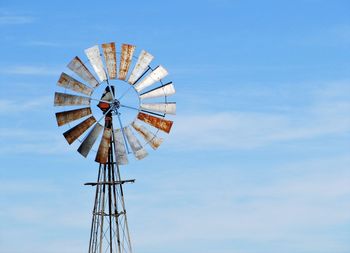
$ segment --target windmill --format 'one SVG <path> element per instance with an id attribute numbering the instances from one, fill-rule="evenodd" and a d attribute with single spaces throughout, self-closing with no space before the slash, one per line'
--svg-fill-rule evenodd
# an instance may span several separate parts
<path id="1" fill-rule="evenodd" d="M 67 66 L 70 74 L 63 72 L 59 78 L 57 84 L 63 91 L 55 92 L 54 105 L 64 109 L 56 113 L 56 117 L 58 126 L 68 126 L 68 130 L 62 133 L 69 144 L 79 144 L 77 151 L 84 157 L 95 155 L 95 160 L 98 164 L 98 172 L 97 181 L 84 184 L 96 187 L 89 244 L 89 253 L 131 253 L 132 249 L 123 189 L 125 183 L 134 183 L 135 179 L 129 180 L 122 179 L 120 166 L 128 164 L 133 155 L 137 160 L 141 160 L 148 155 L 146 145 L 156 150 L 163 141 L 163 137 L 170 132 L 173 121 L 164 118 L 169 114 L 175 114 L 177 104 L 168 101 L 168 97 L 176 93 L 172 82 L 162 82 L 168 74 L 166 69 L 160 65 L 156 67 L 151 66 L 154 57 L 143 49 L 138 56 L 134 56 L 135 46 L 127 44 L 122 44 L 120 53 L 116 51 L 116 44 L 112 42 L 94 46 L 85 50 L 86 62 L 78 57 L 73 58 Z"/>

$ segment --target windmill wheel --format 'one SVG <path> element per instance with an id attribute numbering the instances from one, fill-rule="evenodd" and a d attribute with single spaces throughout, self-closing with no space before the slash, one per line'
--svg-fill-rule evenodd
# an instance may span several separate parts
<path id="1" fill-rule="evenodd" d="M 128 163 L 128 155 L 133 153 L 137 160 L 143 159 L 148 153 L 145 147 L 147 145 L 154 149 L 158 148 L 163 141 L 162 132 L 169 133 L 174 122 L 165 118 L 167 114 L 175 114 L 177 104 L 168 101 L 168 97 L 176 93 L 172 82 L 165 83 L 163 80 L 168 74 L 167 70 L 161 66 L 154 67 L 150 65 L 154 57 L 143 49 L 138 57 L 134 57 L 135 45 L 122 44 L 120 53 L 116 51 L 115 42 L 100 45 L 103 55 L 101 54 L 100 47 L 96 45 L 85 50 L 87 61 L 82 61 L 77 55 L 67 66 L 71 74 L 62 73 L 56 85 L 62 87 L 62 92 L 55 92 L 54 105 L 58 107 L 68 107 L 72 109 L 56 112 L 57 125 L 70 127 L 63 134 L 69 145 L 79 140 L 78 152 L 86 158 L 92 150 L 97 150 L 95 161 L 103 164 L 107 162 L 110 146 L 112 145 L 118 165 L 124 165 Z M 139 139 L 143 139 L 143 144 Z"/>

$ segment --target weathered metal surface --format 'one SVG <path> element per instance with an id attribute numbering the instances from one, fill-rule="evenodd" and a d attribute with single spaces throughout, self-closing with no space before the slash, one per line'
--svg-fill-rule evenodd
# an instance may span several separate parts
<path id="1" fill-rule="evenodd" d="M 64 87 L 71 90 L 90 96 L 91 96 L 93 90 L 92 88 L 87 86 L 70 76 L 65 73 L 62 73 L 57 83 L 58 86 Z"/>
<path id="2" fill-rule="evenodd" d="M 140 106 L 141 109 L 146 110 L 154 111 L 168 114 L 172 114 L 175 115 L 176 113 L 176 103 L 174 102 L 170 102 L 166 103 L 142 103 Z"/>
<path id="3" fill-rule="evenodd" d="M 149 53 L 144 50 L 142 50 L 140 54 L 137 62 L 127 82 L 133 85 L 143 74 L 148 68 L 150 64 L 154 57 Z"/>
<path id="4" fill-rule="evenodd" d="M 92 125 L 96 122 L 96 119 L 92 116 L 90 117 L 64 133 L 63 134 L 69 144 L 73 143 L 76 139 L 80 136 Z"/>
<path id="5" fill-rule="evenodd" d="M 107 163 L 108 157 L 109 148 L 111 139 L 111 129 L 107 128 L 105 128 L 103 134 L 102 139 L 99 146 L 98 151 L 96 155 L 95 161 L 99 163 L 103 164 Z"/>
<path id="6" fill-rule="evenodd" d="M 147 141 L 154 150 L 158 148 L 161 144 L 163 141 L 163 139 L 157 137 L 146 128 L 137 122 L 135 120 L 132 124 L 133 128 Z"/>
<path id="7" fill-rule="evenodd" d="M 72 61 L 66 66 L 74 72 L 80 77 L 87 82 L 93 87 L 97 87 L 99 84 L 99 83 L 82 61 L 81 61 L 79 57 L 76 57 L 72 59 Z"/>
<path id="8" fill-rule="evenodd" d="M 73 110 L 61 112 L 56 113 L 56 118 L 58 126 L 61 126 L 76 120 L 84 117 L 88 115 L 92 114 L 91 108 L 87 107 L 88 108 L 84 108 Z"/>
<path id="9" fill-rule="evenodd" d="M 168 75 L 168 74 L 167 70 L 163 67 L 161 66 L 159 66 L 156 68 L 141 81 L 134 85 L 136 90 L 139 92 L 140 92 L 144 89 L 159 81 L 163 78 Z"/>
<path id="10" fill-rule="evenodd" d="M 121 129 L 114 129 L 114 133 L 115 149 L 115 154 L 117 162 L 120 165 L 124 165 L 128 164 L 128 159 L 123 137 Z"/>
<path id="11" fill-rule="evenodd" d="M 150 115 L 145 113 L 139 112 L 137 116 L 138 119 L 143 121 L 148 124 L 161 130 L 167 133 L 169 133 L 171 129 L 173 122 L 174 121 L 167 120 Z"/>
<path id="12" fill-rule="evenodd" d="M 54 105 L 56 106 L 75 105 L 90 105 L 90 98 L 86 97 L 73 95 L 57 92 L 55 92 Z"/>
<path id="13" fill-rule="evenodd" d="M 110 43 L 102 44 L 102 47 L 106 64 L 108 73 L 110 79 L 116 79 L 117 74 L 116 70 L 117 66 L 116 54 L 115 43 L 113 42 Z"/>
<path id="14" fill-rule="evenodd" d="M 92 147 L 96 141 L 101 132 L 103 128 L 103 127 L 101 124 L 97 123 L 89 133 L 79 147 L 77 151 L 83 156 L 86 157 L 89 153 Z"/>
<path id="15" fill-rule="evenodd" d="M 124 132 L 131 147 L 135 156 L 139 161 L 148 155 L 147 151 L 143 148 L 140 142 L 135 135 L 134 135 L 129 127 L 124 127 Z"/>
<path id="16" fill-rule="evenodd" d="M 122 47 L 121 57 L 120 62 L 119 73 L 118 78 L 121 80 L 125 80 L 128 72 L 133 55 L 135 48 L 135 46 L 126 44 L 123 44 Z"/>
<path id="17" fill-rule="evenodd" d="M 85 50 L 85 53 L 90 62 L 90 63 L 101 82 L 105 81 L 107 78 L 104 68 L 103 63 L 101 57 L 100 51 L 98 45 L 93 46 Z"/>
<path id="18" fill-rule="evenodd" d="M 166 84 L 165 85 L 158 88 L 156 88 L 140 95 L 140 98 L 143 99 L 155 98 L 157 97 L 170 96 L 174 94 L 175 94 L 175 89 L 171 81 L 170 83 Z"/>

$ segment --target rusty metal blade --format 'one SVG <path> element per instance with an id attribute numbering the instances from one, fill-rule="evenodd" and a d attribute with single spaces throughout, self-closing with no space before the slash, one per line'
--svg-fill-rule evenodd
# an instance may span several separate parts
<path id="1" fill-rule="evenodd" d="M 108 154 L 110 145 L 111 137 L 111 129 L 109 128 L 105 128 L 103 134 L 102 139 L 99 146 L 98 151 L 96 155 L 95 161 L 99 163 L 103 164 L 107 163 L 108 158 Z"/>
<path id="2" fill-rule="evenodd" d="M 75 105 L 90 105 L 90 98 L 81 96 L 72 95 L 63 93 L 55 92 L 54 105 L 56 106 Z"/>
<path id="3" fill-rule="evenodd" d="M 97 123 L 89 133 L 79 147 L 77 151 L 83 156 L 86 157 L 89 153 L 92 147 L 96 141 L 101 132 L 103 128 L 103 127 L 101 124 Z"/>
<path id="4" fill-rule="evenodd" d="M 176 103 L 174 102 L 169 102 L 167 103 L 142 103 L 140 106 L 141 109 L 146 110 L 154 111 L 163 113 L 167 114 L 171 114 L 175 115 L 176 113 Z"/>
<path id="5" fill-rule="evenodd" d="M 154 57 L 149 53 L 144 50 L 142 50 L 140 54 L 137 62 L 127 82 L 133 85 L 143 74 L 148 68 L 150 64 Z"/>
<path id="6" fill-rule="evenodd" d="M 61 126 L 76 120 L 84 117 L 88 115 L 92 114 L 91 108 L 87 107 L 88 108 L 84 108 L 73 110 L 61 112 L 56 113 L 56 118 L 58 126 Z"/>
<path id="7" fill-rule="evenodd" d="M 135 120 L 132 124 L 133 128 L 147 141 L 154 150 L 158 148 L 161 144 L 163 141 L 163 139 L 157 137 L 146 128 L 137 122 Z"/>
<path id="8" fill-rule="evenodd" d="M 169 133 L 173 123 L 173 121 L 167 120 L 160 118 L 147 114 L 140 112 L 139 112 L 137 116 L 138 119 L 143 121 L 148 124 L 161 130 L 167 133 Z"/>
<path id="9" fill-rule="evenodd" d="M 134 135 L 129 127 L 124 127 L 124 132 L 131 147 L 135 156 L 139 161 L 148 155 L 147 151 L 143 148 L 140 142 L 135 135 Z"/>
<path id="10" fill-rule="evenodd" d="M 171 81 L 170 83 L 166 84 L 163 86 L 154 89 L 144 93 L 140 95 L 140 98 L 143 99 L 155 98 L 157 97 L 170 96 L 174 94 L 175 94 L 175 89 Z"/>
<path id="11" fill-rule="evenodd" d="M 121 80 L 125 80 L 128 72 L 133 55 L 135 48 L 135 46 L 126 44 L 123 44 L 122 47 L 121 57 L 120 61 L 119 74 L 118 78 Z"/>
<path id="12" fill-rule="evenodd" d="M 136 84 L 135 85 L 135 89 L 139 92 L 140 92 L 144 89 L 159 81 L 163 78 L 168 75 L 168 74 L 167 70 L 163 67 L 161 66 L 159 66 L 156 68 L 149 74 L 140 82 Z"/>
<path id="13" fill-rule="evenodd" d="M 67 73 L 62 73 L 57 83 L 57 85 L 86 95 L 91 96 L 93 89 L 89 87 L 78 81 L 72 77 L 66 74 Z"/>
<path id="14" fill-rule="evenodd" d="M 63 134 L 69 144 L 73 143 L 76 139 L 80 136 L 92 125 L 96 122 L 96 119 L 92 116 L 90 117 L 74 127 L 70 129 L 64 133 Z"/>
<path id="15" fill-rule="evenodd" d="M 93 87 L 97 87 L 99 84 L 99 83 L 82 61 L 81 61 L 79 57 L 76 57 L 66 66 L 74 72 L 80 77 L 87 82 Z"/>
<path id="16" fill-rule="evenodd" d="M 114 129 L 114 134 L 115 150 L 115 154 L 117 162 L 120 165 L 124 165 L 128 164 L 128 159 L 123 137 L 121 129 Z"/>
<path id="17" fill-rule="evenodd" d="M 98 45 L 96 45 L 94 46 L 89 48 L 85 50 L 85 53 L 89 60 L 91 65 L 95 71 L 101 82 L 105 81 L 107 78 L 104 68 L 103 63 L 101 57 L 100 51 Z"/>
<path id="18" fill-rule="evenodd" d="M 115 43 L 113 42 L 110 43 L 102 44 L 102 47 L 106 64 L 108 73 L 110 79 L 116 79 L 117 74 L 116 71 L 117 65 L 116 54 Z"/>

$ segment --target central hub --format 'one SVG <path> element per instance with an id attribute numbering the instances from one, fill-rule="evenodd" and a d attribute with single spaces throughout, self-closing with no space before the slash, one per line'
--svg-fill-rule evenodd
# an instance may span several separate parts
<path id="1" fill-rule="evenodd" d="M 120 107 L 120 101 L 116 99 L 115 98 L 112 104 L 114 110 L 115 109 L 119 109 Z"/>

